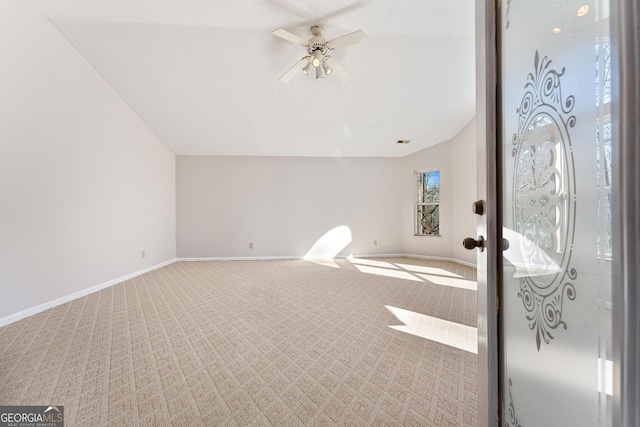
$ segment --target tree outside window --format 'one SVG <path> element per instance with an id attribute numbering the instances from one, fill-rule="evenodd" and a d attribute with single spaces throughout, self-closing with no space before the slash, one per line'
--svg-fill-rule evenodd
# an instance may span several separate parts
<path id="1" fill-rule="evenodd" d="M 434 171 L 418 172 L 415 173 L 416 185 L 416 227 L 415 235 L 419 236 L 432 235 L 440 235 L 439 230 L 440 184 L 440 173 L 438 169 Z"/>
<path id="2" fill-rule="evenodd" d="M 597 109 L 596 128 L 596 157 L 597 163 L 596 174 L 598 195 L 597 202 L 597 215 L 598 229 L 597 249 L 599 257 L 611 259 L 613 248 L 612 219 L 612 178 L 613 174 L 612 167 L 612 135 L 611 112 L 611 45 L 608 41 L 604 41 L 600 44 L 596 44 L 596 105 Z"/>

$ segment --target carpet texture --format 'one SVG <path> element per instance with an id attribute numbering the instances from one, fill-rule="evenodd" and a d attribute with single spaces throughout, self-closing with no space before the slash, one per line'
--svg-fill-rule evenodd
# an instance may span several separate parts
<path id="1" fill-rule="evenodd" d="M 258 261 L 179 262 L 0 328 L 0 405 L 65 405 L 65 426 L 334 426 L 476 426 L 476 369 L 475 340 L 476 313 L 475 270 L 454 263 L 404 258 L 367 259 L 337 260 L 326 265 L 300 260 Z"/>

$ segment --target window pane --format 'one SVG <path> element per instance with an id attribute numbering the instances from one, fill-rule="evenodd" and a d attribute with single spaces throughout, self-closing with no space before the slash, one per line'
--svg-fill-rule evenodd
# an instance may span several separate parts
<path id="1" fill-rule="evenodd" d="M 597 240 L 598 256 L 607 258 L 612 256 L 612 195 L 611 191 L 612 169 L 612 129 L 610 113 L 611 91 L 611 48 L 610 43 L 605 42 L 596 46 L 596 106 L 604 106 L 599 111 L 599 116 L 596 125 L 596 152 L 597 204 L 598 236 Z"/>
<path id="2" fill-rule="evenodd" d="M 440 202 L 440 178 L 439 171 L 432 171 L 428 172 L 424 172 L 417 174 L 418 185 L 417 186 L 418 192 L 417 203 L 436 203 Z"/>
<path id="3" fill-rule="evenodd" d="M 417 206 L 417 235 L 424 235 L 439 234 L 439 205 L 423 205 L 421 206 Z"/>
<path id="4" fill-rule="evenodd" d="M 416 180 L 416 203 L 424 203 L 423 180 L 424 182 L 424 173 L 420 173 L 416 172 L 415 174 Z"/>
<path id="5" fill-rule="evenodd" d="M 608 257 L 612 257 L 612 195 L 611 191 L 612 169 L 612 128 L 611 123 L 607 123 L 602 126 L 602 134 L 598 129 L 596 133 L 597 150 L 596 161 L 596 170 L 598 197 L 597 202 L 598 236 L 597 242 L 599 256 Z"/>

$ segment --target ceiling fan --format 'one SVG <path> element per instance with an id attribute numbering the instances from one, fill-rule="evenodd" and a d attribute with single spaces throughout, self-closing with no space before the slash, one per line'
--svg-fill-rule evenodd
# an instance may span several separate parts
<path id="1" fill-rule="evenodd" d="M 301 59 L 279 78 L 282 82 L 288 82 L 301 70 L 307 75 L 314 71 L 317 79 L 323 79 L 323 74 L 327 75 L 335 73 L 342 82 L 348 81 L 351 76 L 333 57 L 329 55 L 330 51 L 358 43 L 367 38 L 363 31 L 359 30 L 328 41 L 322 37 L 323 27 L 319 25 L 313 25 L 310 30 L 313 36 L 308 40 L 281 28 L 272 32 L 274 35 L 296 44 L 300 45 L 306 48 L 308 54 Z"/>

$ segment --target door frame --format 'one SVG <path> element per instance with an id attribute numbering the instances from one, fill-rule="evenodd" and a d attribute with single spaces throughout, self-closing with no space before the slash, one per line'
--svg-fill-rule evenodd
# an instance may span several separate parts
<path id="1" fill-rule="evenodd" d="M 613 158 L 614 178 L 619 184 L 613 188 L 613 232 L 614 244 L 612 288 L 613 333 L 613 426 L 629 427 L 640 425 L 640 335 L 637 330 L 640 323 L 640 187 L 640 49 L 640 0 L 610 0 L 611 20 L 612 62 L 620 65 L 612 75 Z M 498 5 L 502 0 L 476 0 L 476 103 L 477 125 L 477 197 L 485 202 L 485 215 L 478 217 L 478 234 L 486 237 L 486 249 L 477 255 L 478 277 L 477 305 L 478 315 L 478 372 L 477 377 L 478 427 L 500 426 L 500 348 L 498 282 L 501 261 L 500 198 L 498 180 L 500 163 L 498 145 L 499 74 L 497 45 Z"/>
<path id="2" fill-rule="evenodd" d="M 493 0 L 475 0 L 476 26 L 476 76 L 477 176 L 477 197 L 485 203 L 485 213 L 477 218 L 477 234 L 486 238 L 484 251 L 477 251 L 477 305 L 478 327 L 477 381 L 478 427 L 491 427 L 499 425 L 499 410 L 500 402 L 499 383 L 498 274 L 500 252 L 497 243 L 500 232 L 498 225 L 499 214 L 497 170 L 498 165 L 497 148 L 497 72 L 496 29 L 496 6 Z"/>
<path id="3" fill-rule="evenodd" d="M 638 328 L 640 324 L 640 279 L 640 173 L 640 78 L 640 0 L 612 0 L 611 11 L 612 62 L 619 65 L 618 70 L 612 74 L 613 159 L 614 173 L 613 178 L 620 184 L 613 187 L 613 282 L 612 286 L 613 332 L 613 425 L 627 427 L 640 425 L 640 351 Z"/>

